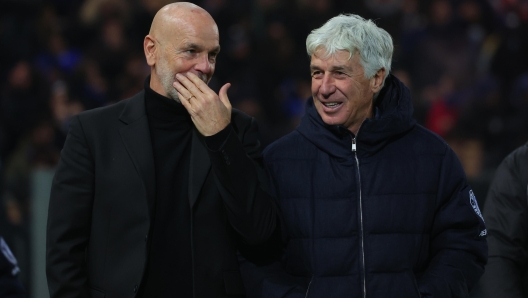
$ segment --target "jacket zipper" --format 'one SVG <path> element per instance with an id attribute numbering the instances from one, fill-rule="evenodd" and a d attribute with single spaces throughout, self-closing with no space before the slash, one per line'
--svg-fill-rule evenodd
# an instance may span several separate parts
<path id="1" fill-rule="evenodd" d="M 362 273 L 363 297 L 365 298 L 367 297 L 366 288 L 366 274 L 365 263 L 364 240 L 363 216 L 362 207 L 362 199 L 361 182 L 361 178 L 359 168 L 359 160 L 357 154 L 356 139 L 357 136 L 352 138 L 352 145 L 351 149 L 354 154 L 357 165 L 358 182 L 359 192 L 359 210 L 358 210 L 360 222 L 360 245 L 361 259 L 360 261 Z"/>
<path id="2" fill-rule="evenodd" d="M 312 277 L 308 285 L 307 290 L 305 296 L 305 298 L 307 298 L 309 293 L 310 287 L 314 277 L 312 274 Z"/>

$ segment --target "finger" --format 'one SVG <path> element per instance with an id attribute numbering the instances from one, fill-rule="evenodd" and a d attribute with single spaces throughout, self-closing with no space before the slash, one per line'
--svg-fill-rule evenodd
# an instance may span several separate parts
<path id="1" fill-rule="evenodd" d="M 189 90 L 179 82 L 178 81 L 174 81 L 173 83 L 173 87 L 175 88 L 179 95 L 180 100 L 184 100 L 187 99 L 187 100 L 192 96 L 193 96 Z M 180 95 L 181 93 L 181 97 Z"/>
<path id="2" fill-rule="evenodd" d="M 232 109 L 231 104 L 228 97 L 227 92 L 231 85 L 230 83 L 226 83 L 226 84 L 222 86 L 219 92 L 219 97 L 223 104 L 230 110 Z"/>
<path id="3" fill-rule="evenodd" d="M 191 110 L 191 104 L 189 100 L 185 99 L 181 93 L 179 92 L 177 92 L 181 103 L 186 109 L 189 113 Z"/>
<path id="4" fill-rule="evenodd" d="M 188 72 L 184 74 L 189 80 L 193 82 L 198 89 L 204 93 L 207 92 L 212 91 L 208 85 L 200 77 L 195 74 L 191 72 Z"/>
<path id="5" fill-rule="evenodd" d="M 198 88 L 197 87 L 194 82 L 184 75 L 180 73 L 179 72 L 176 76 L 176 78 L 191 94 L 192 95 L 198 96 L 202 94 L 202 91 Z"/>

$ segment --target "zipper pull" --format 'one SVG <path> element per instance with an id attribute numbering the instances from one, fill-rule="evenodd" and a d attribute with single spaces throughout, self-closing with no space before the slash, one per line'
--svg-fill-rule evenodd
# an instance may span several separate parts
<path id="1" fill-rule="evenodd" d="M 352 141 L 352 152 L 356 152 L 356 138 L 353 138 Z"/>

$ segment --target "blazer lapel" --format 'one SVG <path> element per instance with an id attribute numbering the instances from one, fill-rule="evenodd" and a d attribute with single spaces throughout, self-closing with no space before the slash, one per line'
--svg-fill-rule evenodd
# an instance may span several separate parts
<path id="1" fill-rule="evenodd" d="M 207 176 L 209 172 L 211 167 L 211 163 L 209 157 L 206 146 L 203 140 L 200 136 L 198 131 L 194 128 L 192 139 L 190 162 L 189 179 L 189 201 L 191 209 L 196 201 Z"/>
<path id="2" fill-rule="evenodd" d="M 143 182 L 147 197 L 147 202 L 149 209 L 149 214 L 152 215 L 155 192 L 155 173 L 151 139 L 145 107 L 145 102 L 144 93 L 143 91 L 130 99 L 129 103 L 125 107 L 119 118 L 125 125 L 120 130 L 121 137 L 127 151 L 132 160 L 137 171 Z"/>

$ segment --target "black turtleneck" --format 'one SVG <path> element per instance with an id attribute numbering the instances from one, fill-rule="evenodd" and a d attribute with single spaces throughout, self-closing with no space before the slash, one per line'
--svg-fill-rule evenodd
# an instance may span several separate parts
<path id="1" fill-rule="evenodd" d="M 193 124 L 187 111 L 181 104 L 172 99 L 167 98 L 153 91 L 147 84 L 151 81 L 147 79 L 145 85 L 145 98 L 147 115 L 151 137 L 155 166 L 156 193 L 153 214 L 151 218 L 150 243 L 149 254 L 140 297 L 192 297 L 192 284 L 191 233 L 190 208 L 188 194 L 188 177 L 190 162 L 190 154 Z"/>

